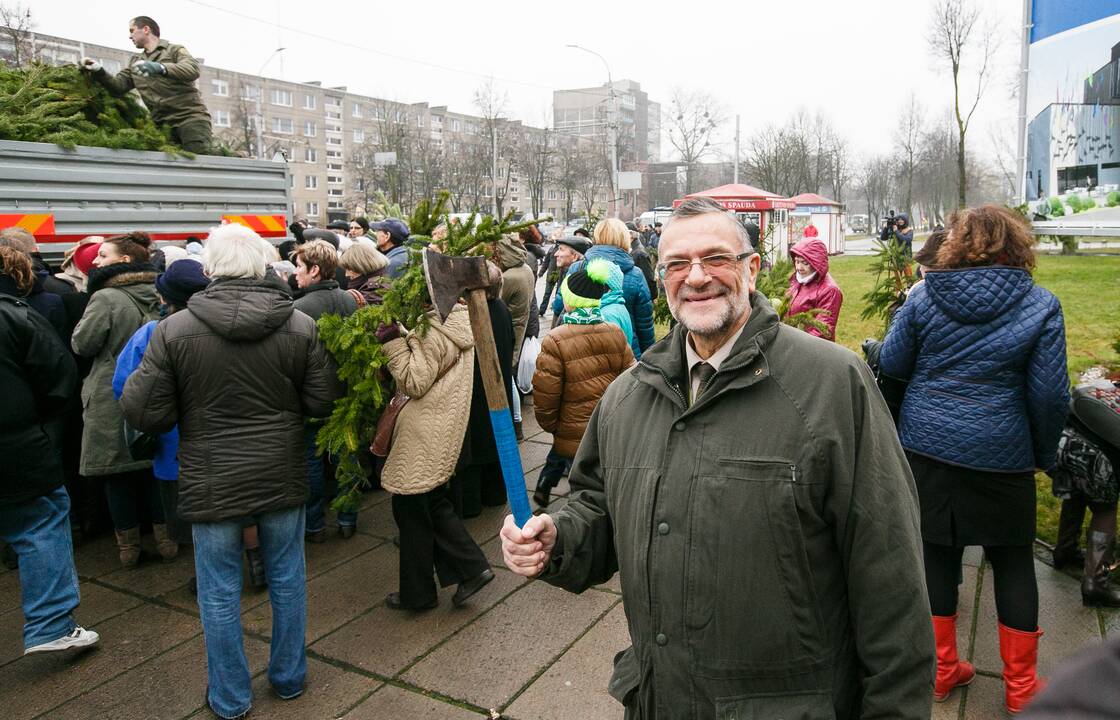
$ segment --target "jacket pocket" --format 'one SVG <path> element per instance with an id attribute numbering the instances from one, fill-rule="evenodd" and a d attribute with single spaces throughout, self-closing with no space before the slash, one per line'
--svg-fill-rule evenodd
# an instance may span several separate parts
<path id="1" fill-rule="evenodd" d="M 746 696 L 716 699 L 716 720 L 773 720 L 779 718 L 783 720 L 835 720 L 835 712 L 829 695 L 824 693 L 790 694 Z"/>
<path id="2" fill-rule="evenodd" d="M 613 671 L 608 687 L 608 693 L 626 708 L 635 704 L 635 696 L 642 679 L 640 665 L 633 647 L 629 647 L 615 655 Z"/>
<path id="3" fill-rule="evenodd" d="M 689 502 L 689 540 L 684 618 L 693 673 L 715 679 L 789 676 L 810 672 L 823 662 L 822 626 L 807 553 L 798 515 L 795 494 L 798 481 L 794 464 L 784 461 L 736 459 L 715 461 L 707 468 L 715 474 L 698 475 L 692 485 Z"/>

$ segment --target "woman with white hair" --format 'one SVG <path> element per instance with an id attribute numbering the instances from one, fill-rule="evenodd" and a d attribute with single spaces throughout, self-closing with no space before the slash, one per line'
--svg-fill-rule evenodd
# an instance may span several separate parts
<path id="1" fill-rule="evenodd" d="M 162 433 L 179 424 L 179 515 L 193 524 L 198 596 L 207 649 L 209 707 L 222 718 L 235 718 L 247 712 L 252 704 L 251 678 L 245 653 L 240 619 L 242 518 L 247 515 L 256 520 L 267 573 L 272 613 L 271 650 L 268 677 L 277 695 L 288 700 L 302 694 L 306 673 L 306 586 L 303 539 L 305 516 L 302 508 L 308 493 L 303 437 L 305 418 L 328 416 L 339 390 L 334 370 L 320 341 L 314 321 L 295 310 L 289 288 L 266 269 L 268 258 L 256 233 L 240 225 L 228 225 L 213 230 L 206 245 L 205 268 L 212 284 L 192 297 L 188 307 L 157 324 L 142 362 L 125 385 L 120 405 L 130 425 L 145 432 Z"/>

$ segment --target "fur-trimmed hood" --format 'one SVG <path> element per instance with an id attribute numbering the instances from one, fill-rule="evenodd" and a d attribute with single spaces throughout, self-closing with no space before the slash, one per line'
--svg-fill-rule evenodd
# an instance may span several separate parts
<path id="1" fill-rule="evenodd" d="M 91 296 L 99 290 L 108 287 L 121 287 L 136 284 L 154 284 L 157 273 L 153 265 L 147 262 L 131 262 L 129 263 L 119 263 L 103 267 L 91 268 L 87 287 L 87 291 Z"/>

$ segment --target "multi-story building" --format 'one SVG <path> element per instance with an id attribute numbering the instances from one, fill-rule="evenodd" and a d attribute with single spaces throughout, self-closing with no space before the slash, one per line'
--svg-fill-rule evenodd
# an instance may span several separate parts
<path id="1" fill-rule="evenodd" d="M 637 162 L 659 162 L 661 154 L 661 105 L 652 101 L 636 81 L 622 79 L 596 87 L 553 91 L 553 110 L 554 126 L 557 132 L 598 139 L 605 142 L 609 132 L 611 103 L 617 113 L 618 149 L 620 168 L 623 164 Z"/>
<path id="2" fill-rule="evenodd" d="M 500 118 L 492 120 L 422 103 L 409 104 L 352 93 L 345 87 L 328 87 L 317 81 L 297 82 L 264 77 L 210 66 L 200 57 L 199 91 L 210 111 L 215 136 L 239 154 L 286 161 L 290 167 L 292 212 L 318 224 L 373 211 L 380 190 L 389 202 L 409 208 L 420 198 L 432 196 L 438 189 L 449 189 L 455 211 L 469 211 L 475 207 L 487 212 L 494 204 L 492 188 L 496 184 L 500 210 L 529 213 L 536 203 L 540 214 L 566 220 L 588 204 L 570 198 L 572 183 L 563 184 L 551 167 L 533 183 L 527 176 L 526 147 L 545 146 L 551 164 L 559 164 L 560 155 L 592 144 L 591 139 L 564 139 L 549 130 L 524 126 L 519 122 Z M 97 58 L 111 74 L 119 71 L 136 52 L 36 33 L 28 35 L 22 54 L 56 64 L 77 63 L 83 55 Z M 14 47 L 10 36 L 0 33 L 0 58 L 11 61 Z M 592 188 L 592 207 L 606 208 L 609 188 Z M 649 123 L 639 120 L 632 103 L 626 116 L 645 133 Z M 636 99 L 637 84 L 623 81 L 627 96 Z M 491 173 L 496 165 L 498 182 L 491 184 Z M 491 160 L 496 145 L 498 161 Z"/>

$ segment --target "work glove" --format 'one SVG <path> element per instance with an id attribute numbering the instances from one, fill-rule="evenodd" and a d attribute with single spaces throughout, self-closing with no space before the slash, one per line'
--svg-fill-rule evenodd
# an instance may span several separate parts
<path id="1" fill-rule="evenodd" d="M 97 72 L 103 69 L 103 66 L 101 62 L 95 59 L 88 57 L 83 57 L 79 64 L 79 68 L 84 71 L 91 72 Z"/>
<path id="2" fill-rule="evenodd" d="M 387 323 L 379 326 L 375 331 L 375 337 L 379 343 L 384 344 L 390 341 L 401 337 L 400 326 L 396 323 Z"/>
<path id="3" fill-rule="evenodd" d="M 143 76 L 148 77 L 166 74 L 166 67 L 160 63 L 153 61 L 142 61 L 137 63 L 133 67 L 134 70 Z"/>

